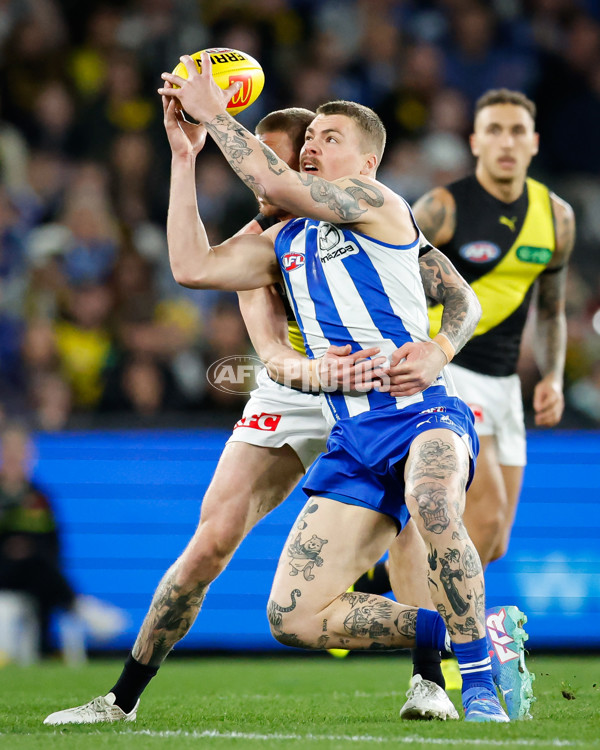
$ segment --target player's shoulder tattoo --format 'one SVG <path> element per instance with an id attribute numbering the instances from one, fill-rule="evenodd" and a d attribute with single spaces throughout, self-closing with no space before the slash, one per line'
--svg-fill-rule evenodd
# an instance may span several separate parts
<path id="1" fill-rule="evenodd" d="M 427 193 L 416 202 L 413 208 L 416 221 L 426 238 L 435 245 L 443 245 L 450 241 L 456 229 L 456 205 L 453 195 L 445 188 L 437 187 Z"/>
<path id="2" fill-rule="evenodd" d="M 556 244 L 555 257 L 548 268 L 565 266 L 573 249 L 575 239 L 575 216 L 572 206 L 551 191 L 550 198 L 555 228 Z"/>

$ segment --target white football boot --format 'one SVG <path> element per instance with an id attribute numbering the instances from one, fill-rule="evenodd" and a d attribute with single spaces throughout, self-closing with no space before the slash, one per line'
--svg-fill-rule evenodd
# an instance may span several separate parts
<path id="1" fill-rule="evenodd" d="M 130 722 L 135 721 L 139 704 L 139 699 L 131 712 L 126 714 L 120 707 L 114 705 L 115 695 L 110 691 L 106 696 L 99 696 L 84 705 L 55 712 L 46 717 L 43 723 L 47 725 L 82 724 L 90 724 L 121 721 Z"/>
<path id="2" fill-rule="evenodd" d="M 409 689 L 406 694 L 407 700 L 400 712 L 400 718 L 406 720 L 429 720 L 433 719 L 442 720 L 452 720 L 459 719 L 458 712 L 444 690 L 434 682 L 425 680 L 419 675 L 414 675 L 411 680 Z"/>

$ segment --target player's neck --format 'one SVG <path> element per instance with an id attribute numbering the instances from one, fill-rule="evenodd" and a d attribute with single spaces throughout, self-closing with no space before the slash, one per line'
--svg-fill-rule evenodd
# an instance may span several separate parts
<path id="1" fill-rule="evenodd" d="M 506 203 L 512 203 L 520 198 L 524 191 L 526 176 L 506 181 L 498 181 L 478 166 L 476 169 L 475 175 L 482 188 L 496 199 Z"/>

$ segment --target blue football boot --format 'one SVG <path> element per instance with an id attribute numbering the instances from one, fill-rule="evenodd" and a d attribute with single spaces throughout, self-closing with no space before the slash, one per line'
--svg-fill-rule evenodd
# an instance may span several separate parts
<path id="1" fill-rule="evenodd" d="M 523 627 L 528 618 L 515 606 L 491 608 L 486 611 L 486 629 L 488 638 L 493 680 L 502 695 L 506 705 L 508 716 L 512 719 L 531 719 L 530 708 L 535 699 L 532 686 L 535 676 L 526 668 L 524 642 L 529 638 Z"/>
<path id="2" fill-rule="evenodd" d="M 506 723 L 510 721 L 508 716 L 502 707 L 496 694 L 492 690 L 480 687 L 474 687 L 464 692 L 463 697 L 463 702 L 465 713 L 465 721 L 474 722 L 487 722 Z"/>

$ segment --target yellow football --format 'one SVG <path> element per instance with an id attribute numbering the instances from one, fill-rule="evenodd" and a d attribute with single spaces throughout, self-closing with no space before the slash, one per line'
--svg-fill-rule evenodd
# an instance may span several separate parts
<path id="1" fill-rule="evenodd" d="M 236 94 L 232 97 L 227 106 L 227 110 L 231 115 L 235 115 L 244 110 L 258 98 L 264 86 L 264 73 L 258 61 L 246 53 L 237 50 L 226 48 L 209 48 L 195 53 L 191 55 L 201 73 L 201 59 L 202 52 L 208 52 L 212 63 L 212 74 L 215 81 L 222 89 L 226 89 L 236 81 L 242 81 L 242 86 Z M 174 75 L 187 79 L 188 73 L 184 64 L 180 62 L 173 71 Z"/>

